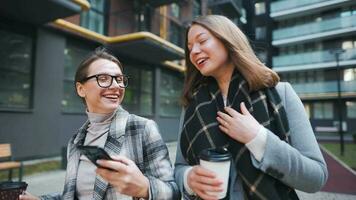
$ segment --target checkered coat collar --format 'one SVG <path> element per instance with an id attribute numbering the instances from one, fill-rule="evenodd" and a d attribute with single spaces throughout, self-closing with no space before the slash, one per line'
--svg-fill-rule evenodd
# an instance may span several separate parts
<path id="1" fill-rule="evenodd" d="M 78 132 L 73 141 L 73 146 L 70 145 L 68 156 L 67 172 L 65 180 L 66 184 L 63 193 L 63 199 L 75 199 L 77 170 L 79 165 L 79 161 L 80 153 L 77 148 L 77 146 L 83 144 L 88 126 L 90 121 L 86 121 L 82 127 L 78 131 Z M 107 140 L 105 144 L 104 149 L 110 154 L 119 154 L 122 144 L 124 138 L 126 125 L 129 113 L 120 106 L 116 111 L 116 113 L 112 123 L 111 123 Z M 106 199 L 115 199 L 114 197 L 110 198 L 106 193 L 109 187 L 108 183 L 99 176 L 96 176 L 94 187 L 94 200 L 101 200 L 107 197 Z"/>

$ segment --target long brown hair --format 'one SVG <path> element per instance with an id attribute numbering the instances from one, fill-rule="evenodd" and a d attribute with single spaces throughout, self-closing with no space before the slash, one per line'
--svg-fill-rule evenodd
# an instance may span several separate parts
<path id="1" fill-rule="evenodd" d="M 208 15 L 199 17 L 192 21 L 186 32 L 185 50 L 186 74 L 183 91 L 182 100 L 183 106 L 187 106 L 191 100 L 194 92 L 197 88 L 200 85 L 204 82 L 205 78 L 190 61 L 190 52 L 188 48 L 188 33 L 192 25 L 200 25 L 209 31 L 209 32 L 223 43 L 228 52 L 228 56 L 234 65 L 244 77 L 248 83 L 250 91 L 255 91 L 263 88 L 275 86 L 279 81 L 279 77 L 276 72 L 267 67 L 258 59 L 250 45 L 248 40 L 244 33 L 230 20 L 224 16 L 216 15 Z"/>

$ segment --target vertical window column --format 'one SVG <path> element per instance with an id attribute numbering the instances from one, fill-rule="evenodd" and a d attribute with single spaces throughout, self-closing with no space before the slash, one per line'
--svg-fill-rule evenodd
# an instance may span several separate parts
<path id="1" fill-rule="evenodd" d="M 0 47 L 1 45 L 0 54 L 0 109 L 11 110 L 24 109 L 28 109 L 31 107 L 32 91 L 32 60 L 33 41 L 31 37 L 24 35 L 11 32 L 3 30 L 0 30 Z"/>
<path id="2" fill-rule="evenodd" d="M 145 116 L 149 116 L 153 114 L 153 74 L 152 70 L 149 70 L 132 66 L 124 66 L 124 73 L 129 76 L 129 82 L 128 86 L 125 91 L 125 96 L 123 101 L 123 105 L 125 109 L 132 113 Z"/>
<path id="3" fill-rule="evenodd" d="M 177 117 L 181 114 L 181 109 L 179 101 L 181 94 L 183 86 L 183 79 L 184 78 L 179 75 L 163 70 L 161 72 L 161 88 L 159 92 L 160 98 L 160 104 L 159 115 L 165 117 Z"/>
<path id="4" fill-rule="evenodd" d="M 69 41 L 67 41 L 66 47 L 64 51 L 65 62 L 64 63 L 63 98 L 61 102 L 62 106 L 62 111 L 66 113 L 81 113 L 85 112 L 84 104 L 81 99 L 77 94 L 75 88 L 74 78 L 76 70 L 79 64 L 88 54 L 90 48 L 85 48 L 75 44 Z"/>
<path id="5" fill-rule="evenodd" d="M 81 13 L 80 20 L 80 25 L 83 27 L 88 28 L 88 29 L 96 32 L 102 34 L 104 34 L 104 25 L 105 21 L 104 18 L 104 6 L 105 0 L 89 0 L 91 6 L 89 11 L 83 12 Z"/>

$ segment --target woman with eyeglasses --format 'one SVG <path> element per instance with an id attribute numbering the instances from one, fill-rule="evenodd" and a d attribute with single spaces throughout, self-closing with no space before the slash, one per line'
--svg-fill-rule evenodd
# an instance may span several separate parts
<path id="1" fill-rule="evenodd" d="M 68 162 L 67 167 L 64 190 L 62 194 L 53 194 L 36 197 L 28 193 L 20 196 L 20 200 L 41 199 L 106 199 L 110 200 L 127 199 L 179 199 L 179 191 L 173 177 L 173 172 L 166 145 L 162 139 L 155 122 L 129 113 L 120 106 L 124 97 L 125 89 L 128 85 L 128 78 L 123 73 L 122 65 L 117 58 L 102 50 L 97 50 L 80 64 L 75 75 L 75 85 L 77 93 L 83 100 L 86 106 L 87 121 L 71 139 L 68 145 L 67 158 Z M 78 147 L 82 145 L 102 147 L 108 153 L 113 160 L 100 160 L 96 163 L 98 167 L 79 151 Z"/>

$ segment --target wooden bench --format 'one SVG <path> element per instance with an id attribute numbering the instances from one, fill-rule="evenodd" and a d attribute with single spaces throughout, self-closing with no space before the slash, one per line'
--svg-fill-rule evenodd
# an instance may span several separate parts
<path id="1" fill-rule="evenodd" d="M 3 171 L 8 170 L 8 180 L 12 180 L 12 172 L 14 169 L 18 169 L 19 171 L 19 181 L 23 180 L 22 179 L 23 170 L 23 166 L 22 162 L 14 161 L 13 161 L 11 149 L 11 144 L 0 144 L 0 171 Z"/>

